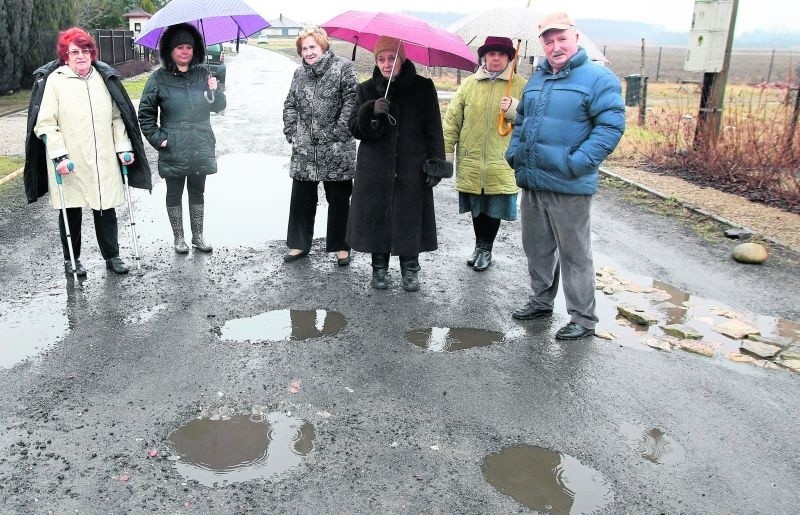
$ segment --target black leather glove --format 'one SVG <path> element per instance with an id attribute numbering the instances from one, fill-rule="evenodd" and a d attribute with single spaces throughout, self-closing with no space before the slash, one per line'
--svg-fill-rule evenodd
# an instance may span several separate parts
<path id="1" fill-rule="evenodd" d="M 432 188 L 436 186 L 441 180 L 441 178 L 435 176 L 430 175 L 426 176 L 426 186 Z"/>
<path id="2" fill-rule="evenodd" d="M 390 110 L 391 105 L 388 99 L 381 97 L 376 100 L 374 104 L 374 112 L 377 116 L 377 114 L 388 114 Z"/>

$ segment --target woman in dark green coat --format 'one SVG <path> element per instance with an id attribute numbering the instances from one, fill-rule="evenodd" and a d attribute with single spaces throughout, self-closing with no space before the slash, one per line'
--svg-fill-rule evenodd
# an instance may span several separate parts
<path id="1" fill-rule="evenodd" d="M 189 250 L 183 236 L 182 197 L 185 183 L 188 191 L 190 220 L 192 233 L 192 247 L 201 252 L 212 252 L 212 247 L 205 242 L 203 236 L 204 194 L 206 175 L 216 173 L 215 137 L 210 122 L 210 112 L 221 112 L 226 106 L 225 94 L 217 88 L 217 81 L 202 64 L 205 56 L 205 45 L 199 32 L 190 24 L 177 24 L 169 27 L 162 35 L 159 46 L 163 66 L 149 77 L 141 97 L 138 116 L 142 132 L 151 145 L 159 151 L 159 175 L 165 179 L 167 187 L 166 202 L 168 216 L 173 230 L 175 251 L 185 255 Z"/>

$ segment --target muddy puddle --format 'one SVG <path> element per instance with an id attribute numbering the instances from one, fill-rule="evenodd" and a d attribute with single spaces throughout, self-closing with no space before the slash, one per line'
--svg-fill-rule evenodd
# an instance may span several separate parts
<path id="1" fill-rule="evenodd" d="M 675 441 L 664 429 L 657 427 L 647 429 L 630 423 L 625 423 L 620 426 L 620 430 L 636 453 L 646 460 L 656 464 L 665 465 L 672 465 L 682 463 L 686 460 L 685 452 L 682 446 Z"/>
<path id="2" fill-rule="evenodd" d="M 76 293 L 68 291 L 62 283 L 57 284 L 53 283 L 41 291 L 34 294 L 22 294 L 8 300 L 0 301 L 0 368 L 9 368 L 20 362 L 43 352 L 64 338 L 71 329 L 68 314 L 70 307 L 74 302 Z"/>
<path id="3" fill-rule="evenodd" d="M 260 342 L 295 341 L 321 337 L 338 333 L 346 326 L 347 322 L 344 316 L 339 312 L 323 310 L 293 310 L 285 309 L 266 312 L 252 317 L 230 320 L 217 330 L 217 334 L 224 340 L 255 343 Z"/>
<path id="4" fill-rule="evenodd" d="M 471 328 L 432 327 L 428 328 L 410 330 L 405 333 L 406 339 L 415 345 L 424 349 L 435 352 L 453 352 L 472 348 L 483 347 L 506 341 L 506 336 L 500 332 Z"/>
<path id="5" fill-rule="evenodd" d="M 299 464 L 312 450 L 315 436 L 314 426 L 308 422 L 279 413 L 270 413 L 265 415 L 237 415 L 226 420 L 195 419 L 189 422 L 178 429 L 169 436 L 169 443 L 177 471 L 188 480 L 195 480 L 206 486 L 210 486 L 268 478 L 282 473 Z"/>
<path id="6" fill-rule="evenodd" d="M 264 248 L 270 241 L 286 239 L 292 182 L 288 174 L 289 158 L 271 156 L 264 154 L 240 154 L 225 154 L 218 158 L 218 173 L 207 177 L 205 196 L 204 238 L 215 247 L 243 247 Z M 172 246 L 173 236 L 165 210 L 166 182 L 159 181 L 154 185 L 152 196 L 136 195 L 136 219 L 141 248 Z M 327 222 L 327 206 L 324 193 L 320 188 L 319 199 L 314 229 L 314 238 L 325 237 Z M 186 196 L 184 193 L 184 233 L 188 241 L 191 236 Z M 229 209 L 231 198 L 242 198 L 234 210 Z"/>
<path id="7" fill-rule="evenodd" d="M 578 514 L 591 513 L 602 510 L 613 500 L 613 492 L 600 472 L 583 464 L 574 457 L 548 449 L 532 446 L 521 445 L 506 448 L 485 458 L 482 467 L 485 480 L 499 491 L 526 507 L 533 510 L 555 514 Z"/>

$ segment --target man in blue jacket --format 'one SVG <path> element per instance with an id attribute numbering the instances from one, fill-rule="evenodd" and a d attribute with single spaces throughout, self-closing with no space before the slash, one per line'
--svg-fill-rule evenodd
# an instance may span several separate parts
<path id="1" fill-rule="evenodd" d="M 625 126 L 625 110 L 619 81 L 610 70 L 588 60 L 586 51 L 578 45 L 578 35 L 573 21 L 564 13 L 555 13 L 543 18 L 539 26 L 539 36 L 546 58 L 529 80 L 523 93 L 506 159 L 515 171 L 517 185 L 522 188 L 520 204 L 523 246 L 527 257 L 532 293 L 528 303 L 512 313 L 513 318 L 525 320 L 551 315 L 561 276 L 570 322 L 556 333 L 556 339 L 573 340 L 592 335 L 598 320 L 595 311 L 595 275 L 592 256 L 590 212 L 593 194 L 597 191 L 599 165 L 615 148 L 623 134 Z"/>

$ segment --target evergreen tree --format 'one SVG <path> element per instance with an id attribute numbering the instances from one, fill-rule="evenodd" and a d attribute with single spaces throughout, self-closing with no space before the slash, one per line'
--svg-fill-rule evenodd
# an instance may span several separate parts
<path id="1" fill-rule="evenodd" d="M 3 7 L 0 16 L 0 92 L 5 93 L 18 89 L 23 70 L 24 56 L 27 50 L 28 39 L 33 7 L 31 2 L 24 2 L 20 3 L 16 0 L 0 0 Z"/>
<path id="2" fill-rule="evenodd" d="M 27 52 L 24 61 L 24 71 L 21 81 L 21 87 L 29 87 L 32 83 L 32 74 L 35 69 L 55 58 L 55 46 L 59 32 L 74 25 L 74 7 L 72 2 L 61 0 L 33 0 L 33 12 Z"/>

